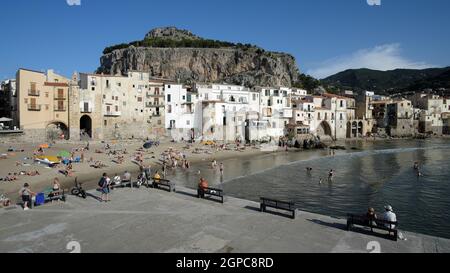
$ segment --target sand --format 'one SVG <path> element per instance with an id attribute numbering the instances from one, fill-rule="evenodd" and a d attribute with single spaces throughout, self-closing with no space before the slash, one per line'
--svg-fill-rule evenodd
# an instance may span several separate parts
<path id="1" fill-rule="evenodd" d="M 133 163 L 135 151 L 143 145 L 144 141 L 140 140 L 126 140 L 128 141 L 108 142 L 112 150 L 117 150 L 126 149 L 128 153 L 124 155 L 124 163 L 118 164 L 113 162 L 114 157 L 110 157 L 105 153 L 95 153 L 96 149 L 104 151 L 105 144 L 100 142 L 90 142 L 90 150 L 84 152 L 84 163 L 73 163 L 73 169 L 74 173 L 72 177 L 66 177 L 59 172 L 60 168 L 49 168 L 42 164 L 38 164 L 32 160 L 24 160 L 24 158 L 33 158 L 33 153 L 39 146 L 35 144 L 0 144 L 0 154 L 7 154 L 7 159 L 0 159 L 0 177 L 4 178 L 10 173 L 17 173 L 37 170 L 40 174 L 36 176 L 17 176 L 18 180 L 11 182 L 0 181 L 0 193 L 2 193 L 12 200 L 18 200 L 18 192 L 25 182 L 30 184 L 30 189 L 35 192 L 39 192 L 52 186 L 53 178 L 58 177 L 61 183 L 63 189 L 69 190 L 74 186 L 75 176 L 79 182 L 90 183 L 82 185 L 87 189 L 96 187 L 95 183 L 105 171 L 110 176 L 117 174 L 121 175 L 124 171 L 130 171 L 133 175 L 133 179 L 139 170 L 139 166 L 135 163 Z M 192 167 L 197 163 L 202 162 L 209 162 L 215 159 L 219 162 L 231 158 L 257 156 L 265 153 L 254 147 L 246 147 L 245 151 L 227 150 L 222 150 L 218 151 L 210 146 L 204 145 L 200 143 L 190 144 L 190 148 L 186 150 L 187 144 L 185 143 L 162 142 L 159 146 L 148 149 L 144 149 L 144 165 L 152 165 L 152 172 L 161 169 L 160 155 L 170 147 L 185 154 Z M 74 147 L 76 149 L 85 147 L 86 142 L 58 142 L 44 151 L 46 156 L 55 156 L 62 150 L 71 152 Z M 108 166 L 100 169 L 92 168 L 87 161 L 91 158 L 95 161 L 99 160 Z M 8 153 L 7 151 L 10 146 L 16 149 L 24 149 L 24 152 L 18 152 Z M 199 154 L 193 153 L 196 148 L 206 151 Z M 17 161 L 29 164 L 26 166 L 16 166 Z M 75 152 L 75 157 L 79 157 L 81 152 Z"/>

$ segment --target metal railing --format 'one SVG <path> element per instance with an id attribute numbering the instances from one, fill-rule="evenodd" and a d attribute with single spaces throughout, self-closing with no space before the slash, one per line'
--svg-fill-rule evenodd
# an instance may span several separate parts
<path id="1" fill-rule="evenodd" d="M 29 89 L 28 91 L 28 95 L 31 96 L 40 96 L 40 91 L 38 90 L 33 90 Z"/>
<path id="2" fill-rule="evenodd" d="M 28 111 L 41 111 L 41 105 L 33 104 L 28 104 Z"/>

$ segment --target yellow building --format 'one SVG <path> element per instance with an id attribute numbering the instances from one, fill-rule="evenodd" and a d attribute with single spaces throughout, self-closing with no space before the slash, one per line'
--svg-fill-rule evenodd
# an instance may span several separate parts
<path id="1" fill-rule="evenodd" d="M 17 85 L 18 109 L 18 122 L 20 127 L 26 134 L 31 136 L 36 139 L 44 139 L 69 138 L 69 120 L 68 116 L 69 110 L 68 96 L 69 80 L 62 76 L 55 74 L 52 70 L 48 70 L 46 73 L 24 69 L 19 69 L 16 75 Z"/>

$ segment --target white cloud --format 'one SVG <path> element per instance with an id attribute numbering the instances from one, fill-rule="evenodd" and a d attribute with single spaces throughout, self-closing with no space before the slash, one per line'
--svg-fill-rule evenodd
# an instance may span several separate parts
<path id="1" fill-rule="evenodd" d="M 77 6 L 80 6 L 81 4 L 81 0 L 66 0 L 67 4 L 70 6 L 75 6 L 73 5 Z"/>
<path id="2" fill-rule="evenodd" d="M 399 68 L 412 69 L 422 69 L 436 66 L 422 62 L 416 62 L 401 56 L 401 46 L 397 43 L 392 44 L 388 44 L 377 46 L 373 48 L 359 50 L 349 55 L 336 57 L 325 61 L 319 64 L 314 68 L 307 71 L 307 73 L 317 78 L 321 79 L 326 77 L 348 69 L 353 69 L 366 68 L 385 71 Z"/>

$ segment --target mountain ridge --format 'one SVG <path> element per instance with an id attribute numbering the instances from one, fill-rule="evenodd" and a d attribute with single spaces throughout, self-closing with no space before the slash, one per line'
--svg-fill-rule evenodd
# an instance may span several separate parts
<path id="1" fill-rule="evenodd" d="M 397 92 L 418 91 L 429 88 L 436 89 L 443 88 L 450 89 L 450 65 L 449 67 L 420 69 L 397 69 L 385 71 L 375 70 L 365 68 L 357 69 L 349 69 L 330 76 L 321 80 L 321 84 L 333 89 L 350 89 L 358 92 L 366 90 L 375 91 L 385 94 L 389 94 Z"/>

